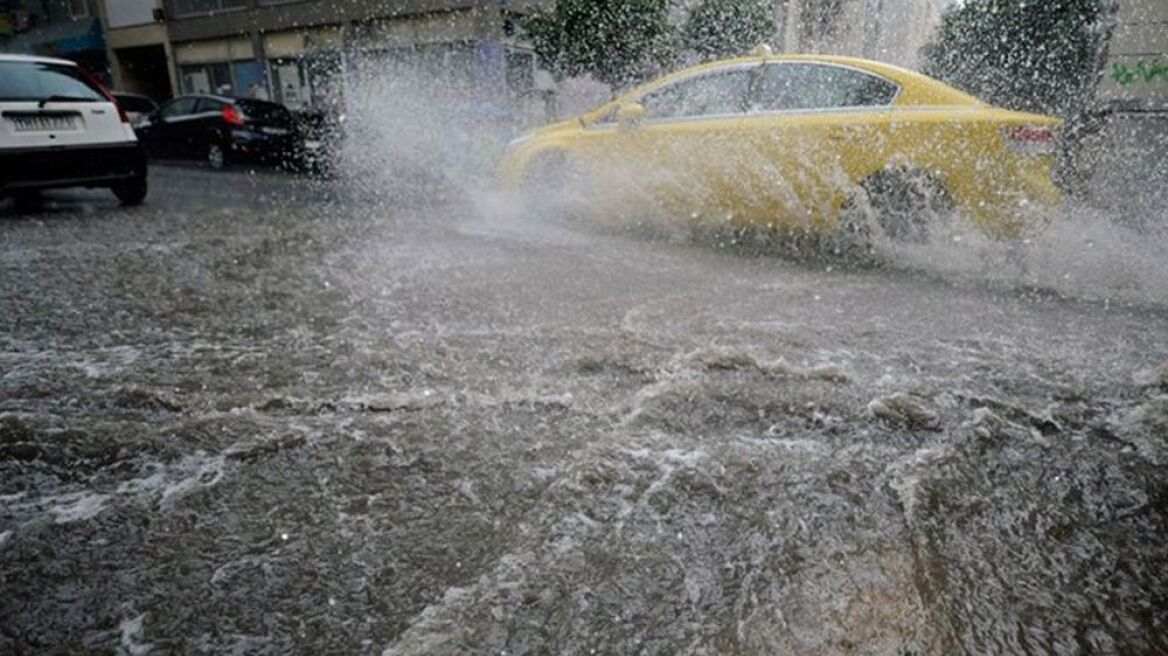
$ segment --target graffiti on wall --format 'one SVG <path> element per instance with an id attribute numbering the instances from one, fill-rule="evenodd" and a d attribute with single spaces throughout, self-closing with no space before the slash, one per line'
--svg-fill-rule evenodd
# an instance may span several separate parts
<path id="1" fill-rule="evenodd" d="M 1121 86 L 1126 86 L 1139 83 L 1149 84 L 1161 79 L 1168 80 L 1168 66 L 1159 59 L 1153 60 L 1141 60 L 1132 65 L 1125 63 L 1117 62 L 1113 64 L 1111 78 Z"/>

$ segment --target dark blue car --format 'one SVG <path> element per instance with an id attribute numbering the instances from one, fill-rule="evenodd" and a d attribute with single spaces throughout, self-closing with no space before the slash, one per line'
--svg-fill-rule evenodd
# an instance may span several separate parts
<path id="1" fill-rule="evenodd" d="M 134 127 L 138 137 L 152 157 L 166 159 L 194 159 L 206 161 L 212 168 L 221 168 L 233 162 L 264 162 L 283 165 L 295 164 L 302 149 L 302 141 L 291 113 L 282 105 L 262 100 L 214 95 L 188 95 L 175 98 L 145 118 Z"/>

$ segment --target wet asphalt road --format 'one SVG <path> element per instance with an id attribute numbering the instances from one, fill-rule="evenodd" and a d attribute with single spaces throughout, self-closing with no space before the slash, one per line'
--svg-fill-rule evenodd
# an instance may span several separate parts
<path id="1" fill-rule="evenodd" d="M 401 180 L 323 183 L 279 174 L 157 167 L 147 205 L 123 210 L 102 192 L 65 192 L 31 215 L 0 204 L 0 653 L 771 654 L 1168 654 L 1168 305 L 1152 293 L 1120 301 L 972 275 L 952 277 L 916 267 L 860 268 L 723 247 L 724 243 L 513 219 L 457 186 Z"/>

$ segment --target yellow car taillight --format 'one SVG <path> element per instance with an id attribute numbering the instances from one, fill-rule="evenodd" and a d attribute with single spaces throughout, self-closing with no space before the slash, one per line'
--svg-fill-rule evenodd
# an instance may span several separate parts
<path id="1" fill-rule="evenodd" d="M 1056 152 L 1058 134 L 1056 127 L 1041 125 L 1017 125 L 1003 127 L 1001 131 L 1006 147 L 1012 152 L 1025 155 L 1050 155 Z"/>

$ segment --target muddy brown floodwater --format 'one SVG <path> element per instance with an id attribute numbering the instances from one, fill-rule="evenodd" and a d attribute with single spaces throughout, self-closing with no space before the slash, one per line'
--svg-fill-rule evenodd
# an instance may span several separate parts
<path id="1" fill-rule="evenodd" d="M 150 205 L 125 212 L 98 195 L 62 195 L 34 216 L 0 208 L 0 653 L 423 654 L 1165 654 L 1168 648 L 1168 310 L 1163 298 L 1124 286 L 1121 300 L 970 275 L 953 276 L 919 267 L 854 268 L 655 236 L 486 217 L 454 189 L 409 193 L 325 189 L 277 176 L 158 168 Z"/>

